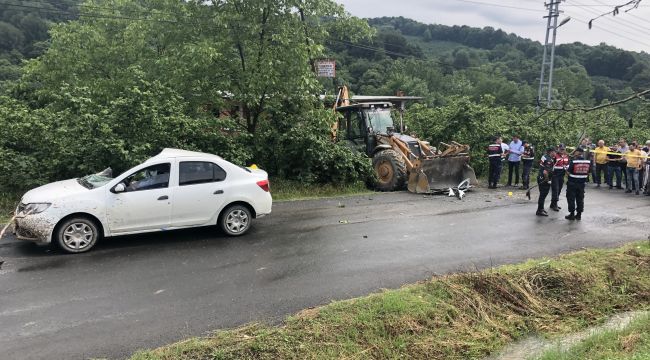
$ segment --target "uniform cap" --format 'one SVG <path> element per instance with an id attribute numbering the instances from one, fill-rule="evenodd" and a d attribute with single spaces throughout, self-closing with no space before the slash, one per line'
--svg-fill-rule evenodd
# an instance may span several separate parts
<path id="1" fill-rule="evenodd" d="M 564 149 L 566 148 L 565 144 L 562 143 L 558 145 L 559 150 L 560 149 Z"/>
<path id="2" fill-rule="evenodd" d="M 551 147 L 547 147 L 546 149 L 546 153 L 547 152 L 555 151 L 555 148 Z"/>

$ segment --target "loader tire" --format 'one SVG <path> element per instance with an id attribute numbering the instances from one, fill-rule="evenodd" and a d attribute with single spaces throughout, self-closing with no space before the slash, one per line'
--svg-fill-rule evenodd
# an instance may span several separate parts
<path id="1" fill-rule="evenodd" d="M 404 186 L 406 179 L 406 165 L 399 153 L 391 149 L 387 149 L 378 152 L 374 155 L 372 160 L 373 166 L 377 175 L 377 181 L 376 188 L 380 191 L 390 191 L 401 190 Z"/>

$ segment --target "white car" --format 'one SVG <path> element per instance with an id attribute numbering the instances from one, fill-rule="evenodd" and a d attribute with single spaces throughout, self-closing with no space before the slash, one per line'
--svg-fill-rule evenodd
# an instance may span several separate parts
<path id="1" fill-rule="evenodd" d="M 66 252 L 79 253 L 90 250 L 101 237 L 105 237 L 204 226 L 219 225 L 226 234 L 234 236 L 242 235 L 250 229 L 252 219 L 271 213 L 272 203 L 267 172 L 258 169 L 242 168 L 215 155 L 175 149 L 164 149 L 160 154 L 114 178 L 99 174 L 47 184 L 25 193 L 16 211 L 14 230 L 17 238 L 43 244 L 55 243 Z"/>

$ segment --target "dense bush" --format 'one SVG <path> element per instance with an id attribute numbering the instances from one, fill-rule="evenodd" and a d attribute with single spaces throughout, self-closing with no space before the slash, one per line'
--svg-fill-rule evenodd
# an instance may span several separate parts
<path id="1" fill-rule="evenodd" d="M 320 109 L 305 112 L 287 113 L 274 113 L 276 118 L 264 123 L 256 140 L 256 152 L 258 161 L 273 174 L 285 178 L 298 180 L 309 183 L 325 183 L 342 184 L 358 182 L 372 183 L 374 179 L 374 172 L 369 159 L 365 154 L 357 153 L 342 145 L 333 143 L 330 138 L 330 125 L 334 120 L 332 111 Z"/>
<path id="2" fill-rule="evenodd" d="M 539 45 L 499 30 L 462 27 L 428 26 L 398 17 L 372 20 L 379 27 L 374 36 L 367 23 L 348 15 L 334 0 L 302 2 L 297 12 L 295 0 L 236 0 L 224 2 L 223 6 L 208 6 L 202 1 L 161 0 L 153 2 L 126 0 L 99 0 L 95 3 L 117 12 L 148 14 L 147 21 L 130 21 L 118 17 L 96 18 L 83 16 L 74 21 L 38 27 L 38 36 L 26 37 L 26 27 L 1 23 L 2 19 L 28 18 L 23 11 L 0 11 L 0 33 L 14 34 L 0 41 L 0 82 L 6 96 L 0 98 L 0 191 L 18 191 L 50 181 L 88 174 L 110 166 L 118 173 L 169 146 L 216 153 L 237 164 L 257 163 L 272 175 L 309 183 L 343 184 L 374 181 L 370 159 L 330 140 L 329 129 L 333 114 L 315 99 L 340 81 L 367 95 L 390 95 L 400 91 L 424 97 L 422 103 L 406 111 L 406 122 L 412 131 L 434 144 L 453 140 L 472 145 L 473 164 L 480 173 L 485 171 L 484 150 L 491 136 L 518 134 L 540 147 L 561 142 L 574 145 L 584 134 L 611 142 L 619 136 L 643 140 L 650 137 L 649 106 L 641 101 L 590 113 L 558 111 L 536 116 L 532 107 L 536 92 Z M 558 57 L 556 96 L 568 109 L 626 96 L 648 84 L 650 59 L 644 54 L 633 54 L 602 46 L 595 48 L 578 45 L 564 46 Z M 337 59 L 337 81 L 316 80 L 311 61 L 330 56 Z M 601 65 L 620 61 L 626 66 L 616 74 Z M 22 58 L 39 56 L 17 70 Z M 586 65 L 591 53 L 599 56 Z M 223 119 L 223 109 L 234 115 Z M 366 46 L 353 46 L 361 39 Z M 43 41 L 49 28 L 49 42 Z"/>
<path id="3" fill-rule="evenodd" d="M 450 97 L 446 105 L 438 107 L 429 107 L 422 105 L 414 105 L 406 114 L 405 120 L 412 132 L 435 145 L 441 142 L 455 141 L 471 145 L 472 165 L 479 174 L 487 174 L 487 165 L 485 150 L 492 136 L 501 135 L 508 141 L 514 133 L 536 146 L 539 154 L 545 147 L 564 143 L 568 146 L 576 146 L 582 137 L 589 136 L 594 140 L 603 139 L 609 144 L 616 142 L 621 136 L 631 140 L 645 141 L 650 138 L 650 128 L 646 123 L 631 127 L 628 121 L 619 116 L 615 108 L 607 108 L 596 112 L 566 111 L 555 111 L 543 112 L 538 116 L 532 110 L 521 112 L 494 105 L 492 97 L 486 96 L 481 103 L 476 103 L 465 97 Z M 571 104 L 567 106 L 577 106 L 577 104 Z"/>
<path id="4" fill-rule="evenodd" d="M 64 93 L 62 102 L 66 104 L 61 111 L 50 108 L 31 109 L 19 101 L 5 97 L 0 97 L 0 191 L 19 191 L 50 181 L 80 176 L 99 171 L 109 166 L 113 168 L 116 175 L 167 147 L 177 147 L 192 150 L 201 150 L 218 154 L 236 163 L 244 164 L 252 157 L 251 152 L 245 148 L 246 136 L 227 133 L 223 131 L 233 124 L 228 120 L 220 120 L 210 116 L 190 118 L 178 111 L 179 103 L 165 89 L 156 84 L 144 84 L 138 87 L 122 92 L 121 96 L 104 105 L 94 104 L 88 99 L 73 93 Z M 75 89 L 80 93 L 84 89 Z"/>

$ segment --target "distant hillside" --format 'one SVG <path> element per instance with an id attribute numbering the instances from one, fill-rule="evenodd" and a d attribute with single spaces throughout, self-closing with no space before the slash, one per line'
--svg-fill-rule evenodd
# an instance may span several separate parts
<path id="1" fill-rule="evenodd" d="M 452 93 L 462 94 L 478 98 L 486 93 L 494 94 L 500 102 L 516 105 L 520 103 L 533 103 L 536 97 L 543 46 L 538 42 L 488 27 L 482 29 L 464 26 L 429 25 L 401 17 L 384 17 L 367 20 L 378 31 L 374 40 L 355 47 L 348 44 L 332 44 L 330 48 L 341 64 L 342 72 L 356 91 L 391 91 L 390 86 L 378 86 L 379 76 L 388 80 L 397 69 L 406 72 L 411 79 L 402 85 L 413 85 L 421 79 L 419 91 L 446 94 Z M 608 45 L 590 46 L 580 43 L 558 45 L 556 51 L 556 74 L 557 98 L 589 104 L 597 104 L 606 99 L 614 99 L 650 87 L 650 55 L 619 49 Z M 439 80 L 461 82 L 450 88 L 449 83 L 437 83 L 426 80 L 431 77 L 432 66 L 440 71 Z M 420 71 L 405 64 L 410 62 L 415 67 L 420 67 Z M 461 77 L 468 81 L 464 86 Z M 621 109 L 623 114 L 631 109 Z"/>
<path id="2" fill-rule="evenodd" d="M 4 81 L 17 79 L 20 74 L 20 65 L 23 60 L 37 57 L 47 49 L 49 37 L 48 30 L 52 24 L 62 21 L 76 18 L 76 6 L 80 1 L 76 0 L 60 0 L 47 2 L 14 0 L 3 2 L 0 6 L 0 85 Z"/>

